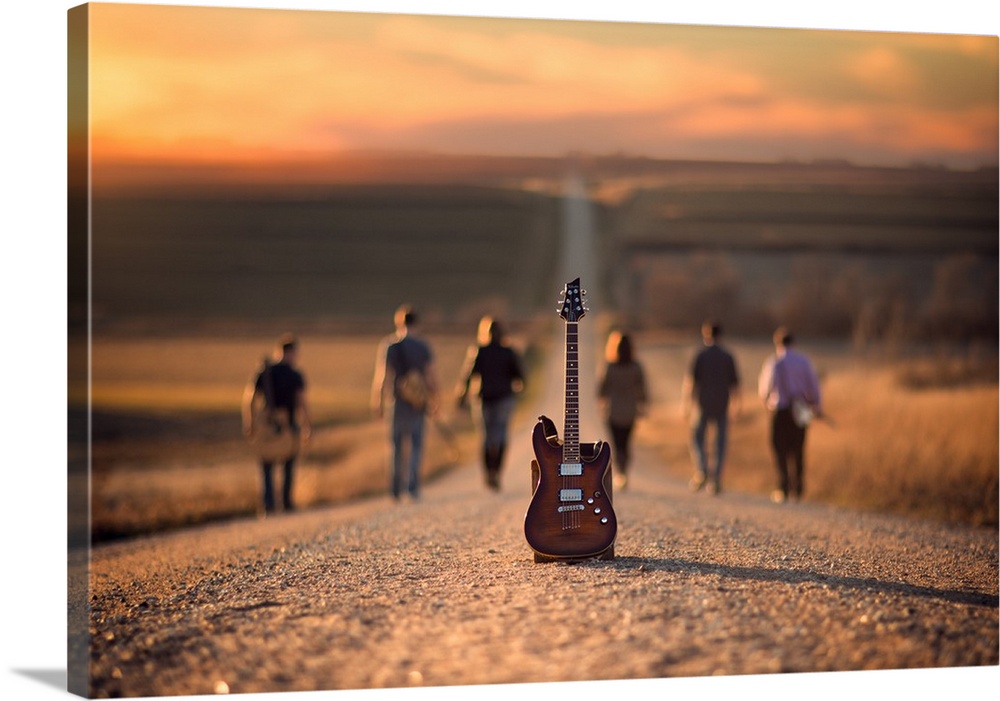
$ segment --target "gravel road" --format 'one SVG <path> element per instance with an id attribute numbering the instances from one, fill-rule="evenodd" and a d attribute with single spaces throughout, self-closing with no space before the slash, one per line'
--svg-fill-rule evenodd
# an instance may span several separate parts
<path id="1" fill-rule="evenodd" d="M 775 505 L 757 496 L 725 493 L 717 497 L 689 494 L 683 485 L 663 478 L 648 460 L 640 461 L 628 490 L 615 495 L 620 534 L 613 561 L 535 564 L 522 532 L 523 515 L 529 495 L 527 469 L 513 460 L 501 494 L 485 490 L 474 467 L 464 468 L 428 486 L 421 502 L 396 504 L 381 498 L 345 507 L 217 526 L 95 549 L 92 559 L 92 695 L 102 697 L 459 685 L 991 665 L 998 665 L 998 552 L 995 532 L 854 513 L 808 503 Z"/>

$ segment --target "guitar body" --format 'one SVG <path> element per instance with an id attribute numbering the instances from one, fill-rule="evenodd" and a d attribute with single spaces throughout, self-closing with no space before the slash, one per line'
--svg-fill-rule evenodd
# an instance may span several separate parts
<path id="1" fill-rule="evenodd" d="M 555 434 L 554 424 L 543 415 L 533 429 L 532 440 L 535 457 L 533 468 L 533 494 L 525 515 L 524 528 L 526 538 L 538 561 L 613 557 L 613 547 L 617 533 L 617 520 L 612 505 L 611 455 L 610 446 L 603 442 L 581 446 L 579 463 L 565 463 L 562 445 Z"/>

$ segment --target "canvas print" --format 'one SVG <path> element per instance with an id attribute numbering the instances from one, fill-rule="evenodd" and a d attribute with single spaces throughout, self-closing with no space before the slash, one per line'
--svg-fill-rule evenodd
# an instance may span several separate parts
<path id="1" fill-rule="evenodd" d="M 766 683 L 810 673 L 996 668 L 998 656 L 998 37 L 991 36 L 96 2 L 68 10 L 68 505 L 68 689 L 87 698 L 369 690 L 479 692 L 498 685 L 591 683 L 729 677 Z"/>

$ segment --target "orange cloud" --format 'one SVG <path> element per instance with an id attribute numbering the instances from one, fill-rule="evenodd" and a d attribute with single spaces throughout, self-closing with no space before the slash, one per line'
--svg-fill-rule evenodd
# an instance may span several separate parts
<path id="1" fill-rule="evenodd" d="M 898 52 L 887 46 L 874 46 L 855 57 L 847 66 L 847 72 L 862 84 L 883 94 L 894 95 L 909 93 L 920 85 L 920 80 L 915 67 L 908 63 Z"/>
<path id="2" fill-rule="evenodd" d="M 663 26 L 655 28 L 551 21 L 99 4 L 92 6 L 91 79 L 91 123 L 95 156 L 248 160 L 284 153 L 325 153 L 355 148 L 393 147 L 532 151 L 540 148 L 622 150 L 669 156 L 680 143 L 718 141 L 739 157 L 739 143 L 804 139 L 841 144 L 875 145 L 896 151 L 980 152 L 996 160 L 996 38 L 907 36 L 840 32 L 759 34 L 752 31 Z"/>

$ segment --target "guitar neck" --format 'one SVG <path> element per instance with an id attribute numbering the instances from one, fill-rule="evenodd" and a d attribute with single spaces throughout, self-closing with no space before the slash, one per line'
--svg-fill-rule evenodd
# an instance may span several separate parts
<path id="1" fill-rule="evenodd" d="M 579 365 L 578 322 L 567 322 L 565 350 L 566 354 L 564 422 L 563 441 L 563 463 L 580 463 L 579 422 Z"/>

